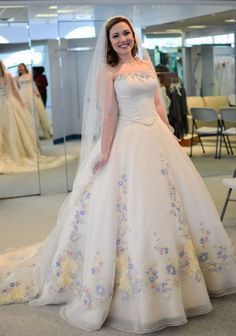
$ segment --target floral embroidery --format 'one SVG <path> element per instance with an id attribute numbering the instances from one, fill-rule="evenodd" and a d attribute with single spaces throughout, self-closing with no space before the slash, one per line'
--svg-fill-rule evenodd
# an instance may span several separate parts
<path id="1" fill-rule="evenodd" d="M 119 194 L 116 205 L 118 226 L 118 231 L 116 245 L 117 243 L 117 257 L 116 266 L 115 287 L 115 291 L 119 291 L 122 295 L 123 300 L 127 300 L 136 296 L 141 290 L 142 286 L 134 266 L 132 259 L 129 254 L 128 246 L 127 241 L 129 229 L 128 223 L 127 212 L 127 177 L 124 173 L 118 181 Z"/>
<path id="2" fill-rule="evenodd" d="M 177 218 L 178 224 L 178 229 L 180 234 L 178 248 L 179 260 L 180 264 L 179 273 L 182 281 L 184 281 L 188 275 L 195 278 L 195 280 L 200 281 L 202 280 L 202 276 L 201 272 L 191 238 L 188 227 L 188 223 L 184 213 L 184 210 L 181 201 L 179 197 L 177 188 L 172 178 L 169 170 L 170 166 L 165 160 L 163 155 L 161 161 L 163 162 L 163 166 L 161 170 L 161 174 L 167 179 L 168 188 L 170 199 L 170 214 Z"/>
<path id="3" fill-rule="evenodd" d="M 76 288 L 73 294 L 79 296 L 82 301 L 83 302 L 86 309 L 91 310 L 89 309 L 105 308 L 109 299 L 112 297 L 112 290 L 107 290 L 107 289 L 103 283 L 103 281 L 101 277 L 102 269 L 104 265 L 101 259 L 100 254 L 101 253 L 97 252 L 94 259 L 93 266 L 91 267 L 90 274 L 93 278 L 92 281 L 94 285 L 94 289 L 92 286 L 81 285 Z"/>
<path id="4" fill-rule="evenodd" d="M 70 291 L 74 283 L 78 286 L 80 283 L 78 276 L 79 272 L 82 267 L 84 259 L 81 250 L 82 252 L 83 243 L 85 238 L 84 233 L 85 227 L 85 223 L 89 201 L 91 196 L 90 192 L 90 188 L 92 183 L 91 182 L 81 195 L 79 202 L 79 207 L 76 211 L 73 219 L 71 223 L 72 229 L 69 237 L 69 241 L 67 246 L 62 253 L 58 254 L 51 267 L 48 272 L 47 278 L 47 282 L 50 283 L 49 290 L 52 292 L 56 291 L 59 293 Z"/>
<path id="5" fill-rule="evenodd" d="M 22 250 L 17 249 L 15 250 L 11 250 L 5 254 L 0 257 L 0 304 L 5 304 L 15 302 L 23 302 L 27 301 L 32 300 L 35 295 L 34 284 L 33 279 L 28 277 L 27 268 L 34 268 L 35 256 L 35 252 L 40 245 L 40 244 L 32 246 L 24 247 L 23 246 Z M 26 277 L 13 280 L 11 278 L 15 278 L 14 271 L 18 272 L 17 266 L 24 263 Z"/>
<path id="6" fill-rule="evenodd" d="M 230 263 L 235 259 L 233 244 L 231 243 L 228 247 L 219 245 L 210 245 L 210 231 L 206 229 L 202 223 L 200 223 L 201 227 L 201 236 L 197 252 L 198 252 L 198 259 L 201 265 L 201 267 L 204 272 L 217 273 L 221 272 L 228 268 Z"/>
<path id="7" fill-rule="evenodd" d="M 167 180 L 169 194 L 171 202 L 170 214 L 171 214 L 177 218 L 179 224 L 178 229 L 180 231 L 182 238 L 189 239 L 190 237 L 187 220 L 185 216 L 181 201 L 178 194 L 177 188 L 173 180 L 169 171 L 169 163 L 165 162 L 165 160 L 162 156 L 161 160 L 163 163 L 163 168 L 161 169 L 161 173 Z"/>

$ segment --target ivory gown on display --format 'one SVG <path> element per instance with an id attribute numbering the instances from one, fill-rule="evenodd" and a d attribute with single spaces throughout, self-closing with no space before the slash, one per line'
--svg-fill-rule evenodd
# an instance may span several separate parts
<path id="1" fill-rule="evenodd" d="M 58 223 L 46 240 L 41 245 L 10 251 L 1 257 L 1 271 L 0 300 L 1 304 L 30 301 L 32 305 L 61 304 L 60 313 L 63 318 L 76 327 L 90 330 L 99 329 L 105 321 L 112 327 L 133 332 L 149 332 L 169 326 L 182 324 L 187 321 L 187 317 L 209 312 L 212 308 L 208 295 L 217 296 L 236 292 L 236 272 L 235 253 L 231 242 L 224 230 L 215 207 L 203 182 L 193 165 L 165 124 L 161 120 L 156 111 L 153 97 L 157 87 L 156 75 L 141 65 L 136 68 L 131 65 L 124 65 L 114 79 L 114 84 L 116 97 L 110 104 L 118 104 L 119 112 L 119 119 L 109 159 L 105 166 L 94 174 L 92 167 L 101 147 L 98 141 L 85 166 L 75 180 L 72 193 L 65 200 L 58 217 Z"/>
<path id="2" fill-rule="evenodd" d="M 52 134 L 50 126 L 48 121 L 47 114 L 47 113 L 44 107 L 41 97 L 34 94 L 34 87 L 32 87 L 36 84 L 34 83 L 30 74 L 26 74 L 26 75 L 19 76 L 17 80 L 19 87 L 21 96 L 25 104 L 31 113 L 34 114 L 34 109 L 35 107 L 35 111 L 37 120 L 37 124 L 39 128 L 39 136 L 43 137 L 44 138 L 50 138 Z"/>

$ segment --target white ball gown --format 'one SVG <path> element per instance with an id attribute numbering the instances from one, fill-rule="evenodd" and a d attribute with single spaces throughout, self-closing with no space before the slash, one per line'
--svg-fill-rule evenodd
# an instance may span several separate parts
<path id="1" fill-rule="evenodd" d="M 232 243 L 225 232 L 216 209 L 202 180 L 191 162 L 167 127 L 156 113 L 153 97 L 157 84 L 155 75 L 141 66 L 139 71 L 133 71 L 130 64 L 129 72 L 122 72 L 122 68 L 114 80 L 114 84 L 119 110 L 119 119 L 109 159 L 106 165 L 94 175 L 92 168 L 95 158 L 100 151 L 99 142 L 92 152 L 86 166 L 76 178 L 72 192 L 65 200 L 58 217 L 58 223 L 47 239 L 39 246 L 10 252 L 1 256 L 1 273 L 0 300 L 1 304 L 30 301 L 32 305 L 61 304 L 60 315 L 71 324 L 83 329 L 92 330 L 99 329 L 105 322 L 115 328 L 138 333 L 151 332 L 166 327 L 185 323 L 188 317 L 209 312 L 212 308 L 208 295 L 217 296 L 236 292 L 236 272 L 235 253 Z"/>
<path id="2" fill-rule="evenodd" d="M 38 170 L 38 163 L 41 170 L 44 169 L 49 169 L 64 165 L 65 161 L 64 155 L 51 156 L 42 155 L 41 152 L 40 145 L 36 138 L 33 116 L 23 103 L 19 93 L 19 91 L 10 73 L 6 73 L 4 78 L 0 78 L 0 174 L 24 173 Z M 66 160 L 72 160 L 76 158 L 76 155 L 69 154 Z"/>
<path id="3" fill-rule="evenodd" d="M 47 113 L 44 107 L 41 97 L 35 94 L 35 92 L 36 88 L 31 75 L 29 74 L 24 74 L 26 75 L 18 76 L 17 80 L 19 87 L 21 96 L 25 104 L 31 113 L 34 114 L 34 110 L 35 108 L 35 113 L 37 120 L 37 124 L 39 132 L 40 137 L 48 139 L 52 136 L 52 133 L 50 125 L 48 120 Z"/>

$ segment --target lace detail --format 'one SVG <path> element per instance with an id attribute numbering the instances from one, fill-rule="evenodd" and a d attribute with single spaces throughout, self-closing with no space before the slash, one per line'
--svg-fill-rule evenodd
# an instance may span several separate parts
<path id="1" fill-rule="evenodd" d="M 141 71 L 143 72 L 133 72 L 121 74 L 118 74 L 115 78 L 115 80 L 121 80 L 129 78 L 137 78 L 142 80 L 143 79 L 156 78 L 155 74 L 152 72 L 147 72 Z"/>

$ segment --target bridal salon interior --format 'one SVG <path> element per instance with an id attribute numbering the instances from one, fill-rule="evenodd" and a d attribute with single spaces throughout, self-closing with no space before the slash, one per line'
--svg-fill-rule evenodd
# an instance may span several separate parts
<path id="1" fill-rule="evenodd" d="M 106 19 L 116 15 L 124 15 L 131 19 L 137 35 L 148 52 L 158 76 L 168 117 L 180 145 L 199 172 L 214 202 L 227 233 L 236 245 L 236 140 L 236 74 L 235 69 L 236 51 L 235 47 L 236 29 L 236 1 L 190 1 L 139 0 L 37 1 L 9 1 L 0 1 L 0 59 L 12 77 L 24 101 L 22 85 L 23 77 L 32 76 L 28 96 L 31 100 L 32 131 L 35 145 L 33 159 L 20 158 L 21 150 L 16 160 L 8 157 L 6 148 L 10 149 L 18 144 L 12 144 L 0 147 L 0 252 L 10 248 L 16 248 L 37 243 L 45 239 L 56 223 L 59 210 L 64 199 L 71 192 L 77 171 L 80 152 L 83 102 L 87 76 L 99 30 Z M 5 306 L 0 306 L 0 336 L 59 336 L 90 335 L 90 332 L 80 330 L 68 324 L 58 316 L 58 306 L 33 307 L 25 303 Z M 152 334 L 161 336 L 168 336 L 173 334 L 177 336 L 234 336 L 236 327 L 236 297 L 233 295 L 212 299 L 213 311 L 206 315 L 191 318 L 188 323 L 182 326 L 169 328 Z M 36 81 L 38 69 L 48 82 L 46 89 L 47 96 L 43 105 L 40 95 L 40 89 Z M 126 335 L 126 332 L 114 330 L 107 326 L 93 333 L 97 335 Z M 2 128 L 0 123 L 0 146 L 9 135 L 18 141 L 10 131 Z M 27 71 L 27 75 L 19 76 L 19 64 L 25 64 Z M 227 195 L 231 198 L 225 207 Z"/>

